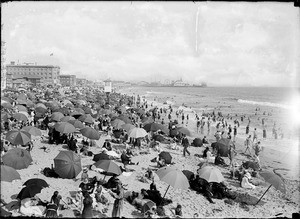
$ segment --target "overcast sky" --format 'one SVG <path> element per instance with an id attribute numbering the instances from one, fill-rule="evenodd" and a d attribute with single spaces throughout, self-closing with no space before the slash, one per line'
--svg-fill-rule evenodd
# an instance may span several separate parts
<path id="1" fill-rule="evenodd" d="M 6 64 L 10 61 L 57 65 L 61 66 L 61 74 L 74 74 L 80 78 L 85 78 L 93 80 L 110 78 L 115 80 L 136 81 L 160 81 L 181 79 L 190 83 L 199 83 L 204 81 L 213 86 L 290 86 L 295 80 L 296 73 L 299 69 L 300 51 L 299 41 L 300 35 L 299 8 L 295 8 L 292 3 L 202 2 L 65 2 L 56 2 L 10 2 L 2 4 L 1 11 L 3 28 L 1 33 L 2 39 L 6 41 Z"/>

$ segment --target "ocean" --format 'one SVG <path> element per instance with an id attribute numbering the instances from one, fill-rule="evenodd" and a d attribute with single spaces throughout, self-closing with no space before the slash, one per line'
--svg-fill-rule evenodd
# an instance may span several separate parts
<path id="1" fill-rule="evenodd" d="M 161 103 L 167 103 L 173 106 L 178 107 L 184 104 L 199 114 L 203 112 L 221 111 L 223 115 L 231 114 L 231 116 L 242 115 L 252 118 L 259 116 L 259 121 L 253 121 L 254 125 L 259 125 L 262 118 L 265 118 L 267 126 L 273 126 L 274 122 L 280 127 L 284 128 L 288 131 L 292 133 L 294 128 L 293 119 L 292 111 L 293 105 L 292 100 L 295 96 L 297 91 L 291 88 L 282 88 L 250 87 L 168 87 L 131 87 L 124 90 L 125 92 L 134 96 L 140 95 L 148 100 L 155 101 Z"/>
<path id="2" fill-rule="evenodd" d="M 299 177 L 299 156 L 300 152 L 299 137 L 299 121 L 300 111 L 295 110 L 297 97 L 299 99 L 299 91 L 291 88 L 233 87 L 208 87 L 204 88 L 200 87 L 143 87 L 133 87 L 125 88 L 119 91 L 126 94 L 137 97 L 137 95 L 155 105 L 168 107 L 170 105 L 175 108 L 179 107 L 184 104 L 200 116 L 204 112 L 221 112 L 225 117 L 227 122 L 233 126 L 233 122 L 236 118 L 242 124 L 238 132 L 242 138 L 246 138 L 245 127 L 248 122 L 247 118 L 249 117 L 251 121 L 250 126 L 250 134 L 252 134 L 254 128 L 257 128 L 262 144 L 265 149 L 264 153 L 267 157 L 272 156 L 273 150 L 278 151 L 281 155 L 275 159 L 281 163 L 285 163 L 284 167 L 294 171 L 289 171 L 285 174 L 291 175 Z M 280 132 L 284 134 L 283 137 L 279 136 L 276 140 L 272 135 L 272 129 L 275 122 L 277 130 L 281 128 Z M 267 132 L 267 139 L 262 139 L 262 118 L 264 118 Z M 215 130 L 212 123 L 210 139 L 213 139 L 213 135 Z M 246 117 L 242 123 L 240 119 L 244 114 Z M 195 133 L 196 126 L 191 122 L 193 128 Z M 190 120 L 195 120 L 195 116 L 190 116 Z M 198 135 L 202 138 L 204 136 Z"/>

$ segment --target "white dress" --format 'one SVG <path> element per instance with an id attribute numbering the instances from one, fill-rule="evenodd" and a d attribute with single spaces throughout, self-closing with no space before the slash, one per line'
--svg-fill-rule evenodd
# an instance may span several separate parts
<path id="1" fill-rule="evenodd" d="M 255 185 L 251 184 L 248 179 L 248 177 L 244 176 L 242 179 L 241 185 L 243 188 L 247 188 L 254 189 L 255 187 Z"/>

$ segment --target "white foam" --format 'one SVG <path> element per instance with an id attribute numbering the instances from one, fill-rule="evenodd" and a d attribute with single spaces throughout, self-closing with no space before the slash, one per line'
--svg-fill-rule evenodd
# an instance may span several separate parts
<path id="1" fill-rule="evenodd" d="M 241 103 L 249 104 L 254 105 L 269 106 L 273 107 L 277 107 L 287 109 L 291 109 L 292 107 L 293 106 L 283 104 L 268 102 L 264 102 L 256 101 L 248 100 L 238 99 L 238 102 Z"/>

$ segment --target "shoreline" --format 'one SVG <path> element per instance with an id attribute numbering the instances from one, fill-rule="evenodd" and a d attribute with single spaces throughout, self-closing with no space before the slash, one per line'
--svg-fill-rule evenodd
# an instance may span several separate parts
<path id="1" fill-rule="evenodd" d="M 272 171 L 274 169 L 280 169 L 280 173 L 291 180 L 299 180 L 300 167 L 299 163 L 300 147 L 298 139 L 290 139 L 286 138 L 282 139 L 274 139 L 270 130 L 267 130 L 267 139 L 259 138 L 261 142 L 263 150 L 260 154 L 261 165 L 267 169 Z M 188 125 L 183 124 L 192 131 L 193 136 L 189 138 L 191 143 L 194 137 L 199 137 L 202 139 L 205 134 L 210 144 L 215 141 L 214 135 L 216 131 L 216 122 L 211 122 L 211 127 L 210 134 L 207 134 L 207 126 L 204 127 L 204 134 L 197 133 L 195 114 L 193 112 L 189 112 L 189 120 Z M 238 153 L 243 153 L 245 148 L 243 144 L 247 136 L 245 133 L 246 127 L 246 121 L 244 121 L 238 129 L 238 133 L 236 137 L 236 141 L 235 145 Z M 147 99 L 147 95 L 135 94 L 146 98 L 141 98 L 141 101 L 145 100 L 149 105 L 153 104 L 153 107 L 156 106 L 159 108 L 163 107 L 166 108 L 170 105 L 173 107 L 172 120 L 176 118 L 181 125 L 180 115 L 177 119 L 175 113 L 178 108 L 175 104 L 166 104 L 155 100 Z M 260 125 L 256 127 L 258 135 L 262 137 L 262 128 Z M 234 126 L 233 122 L 234 118 L 232 120 L 228 120 L 228 124 L 231 124 L 232 128 Z M 240 163 L 243 159 L 245 161 L 248 160 L 244 157 L 239 157 Z M 162 115 L 166 123 L 169 121 L 166 116 Z M 131 96 L 133 94 L 130 92 L 126 92 L 122 91 L 127 95 Z M 250 128 L 249 134 L 253 135 L 253 129 Z M 289 145 L 289 148 L 286 148 L 281 145 Z M 253 155 L 254 153 L 253 149 L 251 149 Z M 239 114 L 235 119 L 240 117 Z M 192 107 L 191 109 L 195 111 Z M 197 114 L 200 116 L 202 114 Z M 204 120 L 207 121 L 207 118 Z"/>

